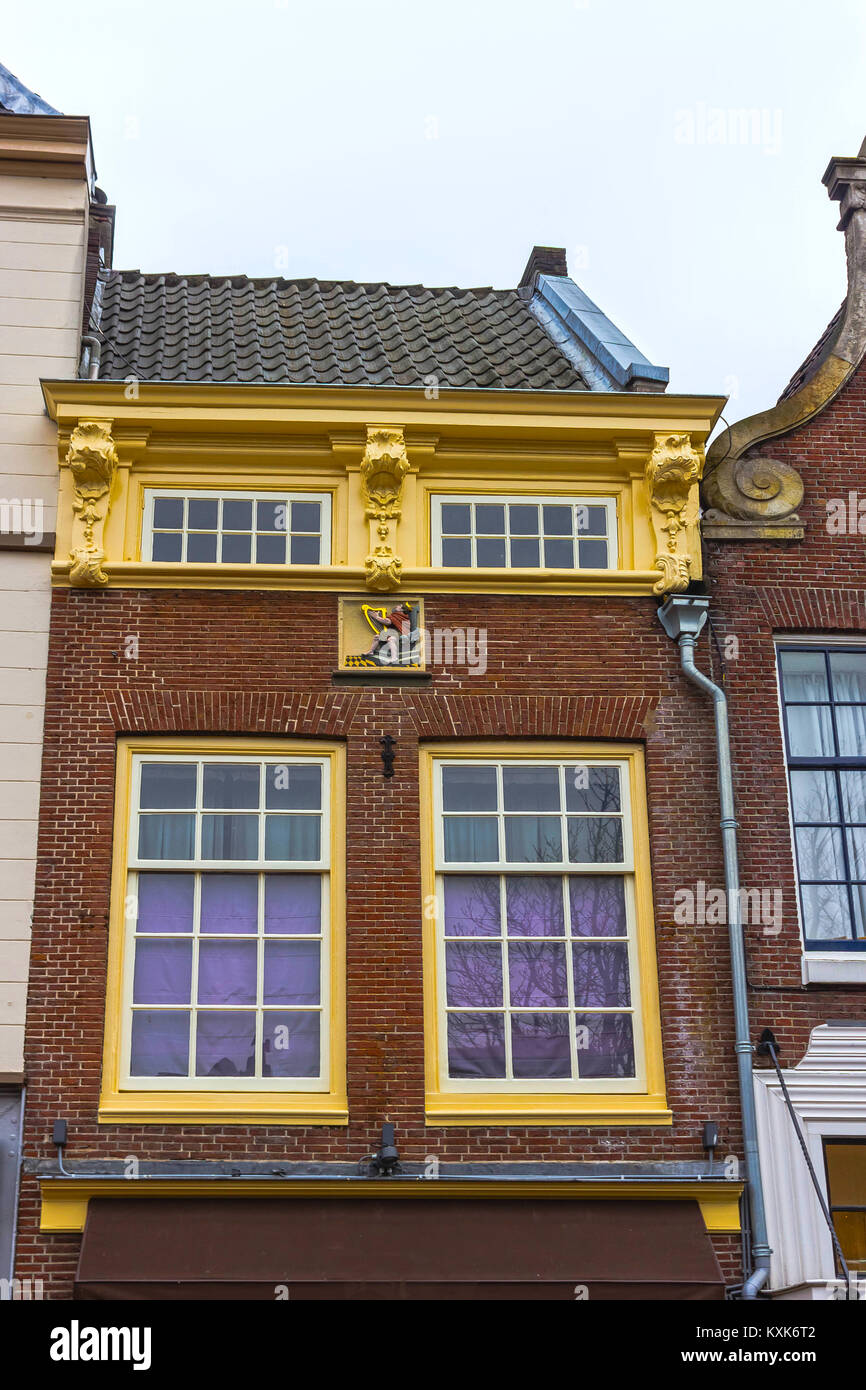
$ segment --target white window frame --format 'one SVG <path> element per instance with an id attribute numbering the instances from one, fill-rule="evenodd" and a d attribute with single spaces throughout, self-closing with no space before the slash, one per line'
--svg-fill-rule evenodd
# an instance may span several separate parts
<path id="1" fill-rule="evenodd" d="M 647 1080 L 637 929 L 634 850 L 629 765 L 627 758 L 570 756 L 533 758 L 433 756 L 434 877 L 436 904 L 436 1005 L 438 1021 L 440 1090 L 444 1093 L 565 1094 L 645 1093 Z M 626 927 L 631 1005 L 592 1008 L 575 1005 L 568 922 L 567 881 L 563 886 L 565 907 L 564 938 L 536 938 L 540 941 L 566 942 L 568 1005 L 558 1007 L 512 1007 L 508 995 L 507 950 L 509 938 L 503 926 L 502 935 L 477 937 L 485 943 L 501 942 L 503 955 L 503 1008 L 488 1010 L 506 1017 L 506 1069 L 512 1069 L 509 1015 L 514 1012 L 537 1013 L 630 1013 L 632 1020 L 635 1077 L 625 1078 L 505 1078 L 453 1078 L 449 1077 L 447 1022 L 449 1012 L 486 1012 L 483 1008 L 447 1006 L 443 882 L 445 876 L 465 874 L 500 876 L 500 894 L 504 895 L 504 875 L 553 875 L 566 880 L 570 876 L 610 874 L 624 880 Z M 561 825 L 563 856 L 567 855 L 567 819 L 574 816 L 620 815 L 623 826 L 623 860 L 615 863 L 575 863 L 565 858 L 555 863 L 536 863 L 499 859 L 488 861 L 446 861 L 444 857 L 444 814 L 442 791 L 442 769 L 472 765 L 497 767 L 498 810 L 460 813 L 469 816 L 496 816 L 499 822 L 499 846 L 504 849 L 504 804 L 502 794 L 502 768 L 553 767 L 560 769 Z M 570 766 L 619 768 L 621 812 L 566 812 L 565 807 L 565 768 Z M 570 1029 L 573 1071 L 577 1070 L 575 1056 L 575 1029 Z M 623 938 L 598 937 L 599 942 L 621 943 Z M 466 936 L 460 942 L 473 942 L 476 938 Z M 505 921 L 502 903 L 501 924 Z"/>
<path id="2" fill-rule="evenodd" d="M 274 567 L 282 569 L 320 568 L 331 564 L 332 542 L 332 496 L 330 492 L 290 491 L 263 487 L 255 490 L 199 488 L 148 488 L 144 489 L 141 548 L 142 560 L 149 563 L 170 564 L 205 564 L 220 568 L 238 566 L 247 569 L 261 568 L 262 564 L 253 559 L 248 562 L 218 561 L 210 562 L 186 561 L 187 540 L 190 533 L 186 519 L 188 514 L 187 503 L 190 498 L 199 499 L 267 501 L 276 503 L 311 502 L 321 504 L 320 557 L 316 565 L 294 564 L 288 559 Z M 154 503 L 160 499 L 184 500 L 184 518 L 180 533 L 182 537 L 182 558 L 178 561 L 153 561 L 152 554 L 154 529 L 153 525 Z M 216 535 L 222 537 L 222 512 L 220 508 Z M 288 555 L 291 531 L 267 533 L 286 535 Z M 254 524 L 250 533 L 255 538 L 256 529 Z"/>
<path id="3" fill-rule="evenodd" d="M 431 494 L 431 550 L 433 567 L 443 568 L 442 551 L 442 508 L 446 505 L 527 505 L 593 506 L 604 508 L 606 513 L 607 570 L 618 570 L 617 499 L 609 495 L 602 496 L 550 494 L 498 494 L 470 493 L 442 494 Z M 506 565 L 494 567 L 505 572 L 513 568 L 530 568 L 549 573 L 576 574 L 592 572 L 577 566 L 547 570 L 545 566 L 515 567 L 511 565 L 509 538 L 511 533 L 506 529 Z M 458 567 L 467 570 L 477 569 L 477 536 L 474 528 L 470 534 L 472 565 Z M 577 544 L 581 534 L 573 522 L 571 540 Z M 588 539 L 601 539 L 601 537 L 584 537 Z"/>
<path id="4" fill-rule="evenodd" d="M 866 651 L 866 643 L 858 642 L 856 634 L 804 634 L 793 631 L 776 631 L 773 636 L 777 707 L 784 769 L 796 912 L 800 938 L 801 962 L 801 976 L 803 984 L 833 984 L 841 986 L 866 983 L 866 952 L 853 950 L 824 950 L 807 948 L 801 904 L 800 881 L 786 736 L 781 674 L 780 651 L 787 647 L 812 646 L 818 649 L 861 647 Z"/>
<path id="5" fill-rule="evenodd" d="M 227 753 L 178 754 L 157 752 L 133 754 L 130 808 L 128 823 L 126 903 L 121 1000 L 120 1086 L 123 1091 L 289 1092 L 296 1093 L 329 1090 L 331 1014 L 330 984 L 331 968 L 331 904 L 329 847 L 331 843 L 330 760 L 327 756 Z M 202 874 L 209 873 L 248 873 L 258 875 L 259 909 L 257 933 L 246 940 L 320 940 L 320 1005 L 287 1006 L 239 1005 L 206 1006 L 205 1012 L 256 1012 L 256 1058 L 260 1058 L 261 1022 L 265 1013 L 318 1012 L 320 1017 L 319 1076 L 301 1078 L 293 1077 L 131 1076 L 131 1056 L 135 939 L 137 920 L 137 876 L 139 871 L 162 872 L 180 871 L 194 874 L 194 912 L 192 942 L 192 992 L 194 996 L 198 977 L 198 946 L 201 939 L 199 913 Z M 255 860 L 203 860 L 199 854 L 190 860 L 144 859 L 138 855 L 141 769 L 146 764 L 196 764 L 200 770 L 197 778 L 195 847 L 200 846 L 202 812 L 212 813 L 202 806 L 204 764 L 259 765 L 261 771 L 259 821 L 259 857 Z M 322 806 L 319 815 L 321 824 L 319 860 L 264 860 L 264 768 L 285 765 L 318 765 L 321 770 Z M 264 875 L 288 872 L 319 874 L 321 881 L 321 911 L 319 934 L 266 937 L 263 930 Z M 194 1067 L 195 1017 L 199 1005 L 192 998 L 189 1006 L 150 1006 L 160 1011 L 190 1012 L 191 1018 L 190 1064 Z M 257 951 L 257 998 L 261 997 L 264 951 Z M 147 933 L 147 938 L 160 939 L 160 933 Z M 226 939 L 222 934 L 214 934 L 213 940 Z M 255 814 L 241 811 L 224 814 Z"/>

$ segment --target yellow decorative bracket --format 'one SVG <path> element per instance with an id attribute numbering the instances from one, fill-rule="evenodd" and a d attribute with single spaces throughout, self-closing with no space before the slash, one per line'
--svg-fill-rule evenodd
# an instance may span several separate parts
<path id="1" fill-rule="evenodd" d="M 399 588 L 403 565 L 396 551 L 397 527 L 402 507 L 403 478 L 410 467 L 402 428 L 368 427 L 366 447 L 360 470 L 360 477 L 365 516 L 370 526 L 370 551 L 365 560 L 366 585 L 370 590 L 387 591 Z"/>
<path id="2" fill-rule="evenodd" d="M 73 543 L 70 555 L 71 567 L 69 575 L 70 583 L 78 587 L 99 587 L 108 584 L 108 577 L 102 569 L 105 553 L 102 543 L 104 526 L 109 506 L 111 488 L 118 464 L 117 452 L 111 432 L 112 422 L 103 420 L 81 421 L 73 431 L 66 459 L 72 474 L 74 496 L 72 505 L 75 518 L 73 525 Z"/>
<path id="3" fill-rule="evenodd" d="M 689 433 L 660 433 L 655 435 L 655 446 L 646 467 L 646 478 L 658 553 L 653 567 L 662 573 L 653 588 L 658 594 L 685 590 L 691 580 L 701 577 L 700 545 L 697 529 L 699 510 L 698 489 L 702 468 L 702 456 L 693 448 Z"/>

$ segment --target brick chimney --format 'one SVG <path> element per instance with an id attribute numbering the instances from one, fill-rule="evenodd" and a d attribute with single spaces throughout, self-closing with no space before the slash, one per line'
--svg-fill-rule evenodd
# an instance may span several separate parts
<path id="1" fill-rule="evenodd" d="M 531 253 L 518 286 L 521 289 L 525 288 L 534 289 L 537 280 L 540 275 L 566 277 L 568 273 L 565 248 L 534 246 Z"/>

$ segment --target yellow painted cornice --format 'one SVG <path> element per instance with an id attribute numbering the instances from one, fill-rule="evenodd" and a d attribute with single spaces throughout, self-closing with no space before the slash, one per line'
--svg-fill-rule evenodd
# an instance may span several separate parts
<path id="1" fill-rule="evenodd" d="M 488 433 L 500 429 L 507 434 L 522 430 L 564 439 L 578 432 L 584 440 L 640 431 L 650 434 L 674 428 L 690 433 L 698 444 L 706 440 L 726 400 L 717 396 L 672 396 L 652 393 L 540 392 L 497 390 L 440 390 L 438 400 L 426 400 L 422 388 L 345 387 L 226 384 L 135 383 L 134 391 L 124 382 L 72 380 L 42 380 L 43 393 L 49 417 L 70 429 L 82 416 L 112 417 L 118 430 L 130 425 L 192 433 L 211 422 L 222 430 L 240 434 L 251 426 L 289 433 L 302 429 L 326 433 L 330 428 L 355 428 L 363 441 L 369 426 L 400 427 L 448 433 Z"/>
<path id="2" fill-rule="evenodd" d="M 722 1179 L 647 1180 L 636 1182 L 624 1177 L 586 1181 L 498 1181 L 494 1178 L 474 1181 L 448 1178 L 407 1180 L 394 1179 L 340 1180 L 150 1178 L 131 1179 L 88 1177 L 62 1178 L 40 1178 L 42 1232 L 83 1232 L 90 1198 L 251 1198 L 407 1198 L 434 1200 L 446 1198 L 560 1200 L 696 1200 L 700 1206 L 708 1233 L 737 1233 L 740 1229 L 739 1202 L 744 1184 Z"/>

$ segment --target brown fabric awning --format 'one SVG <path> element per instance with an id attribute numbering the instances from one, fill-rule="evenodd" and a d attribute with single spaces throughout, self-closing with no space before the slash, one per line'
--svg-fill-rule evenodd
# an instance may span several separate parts
<path id="1" fill-rule="evenodd" d="M 75 1286 L 77 1299 L 275 1299 L 278 1284 L 291 1300 L 542 1299 L 633 1299 L 712 1300 L 725 1297 L 722 1276 L 698 1206 L 694 1201 L 629 1201 L 444 1198 L 262 1198 L 238 1199 L 93 1198 L 90 1202 Z M 576 1285 L 586 1286 L 586 1294 L 576 1294 Z"/>

